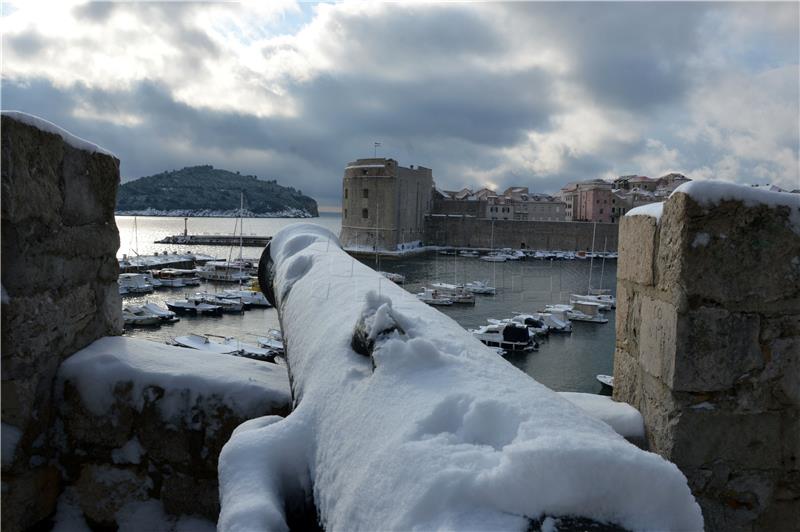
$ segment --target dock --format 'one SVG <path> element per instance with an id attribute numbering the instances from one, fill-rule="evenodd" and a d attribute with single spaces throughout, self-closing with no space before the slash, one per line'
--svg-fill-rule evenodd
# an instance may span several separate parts
<path id="1" fill-rule="evenodd" d="M 199 254 L 188 253 L 180 254 L 176 252 L 171 253 L 163 252 L 162 254 L 133 256 L 123 255 L 123 257 L 118 259 L 120 269 L 120 273 L 134 273 L 146 271 L 152 269 L 172 268 L 185 269 L 193 269 L 215 259 L 215 257 Z"/>
<path id="2" fill-rule="evenodd" d="M 272 237 L 271 236 L 237 235 L 209 235 L 205 234 L 201 235 L 181 234 L 177 235 L 168 236 L 160 240 L 157 240 L 153 243 L 160 244 L 189 245 L 207 245 L 230 246 L 239 246 L 241 241 L 241 246 L 252 247 L 264 247 L 268 244 Z"/>

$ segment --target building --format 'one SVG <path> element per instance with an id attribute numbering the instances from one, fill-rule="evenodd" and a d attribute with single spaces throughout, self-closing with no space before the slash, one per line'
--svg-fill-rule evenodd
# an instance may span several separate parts
<path id="1" fill-rule="evenodd" d="M 436 190 L 433 211 L 437 214 L 454 214 L 486 219 L 528 221 L 564 221 L 565 206 L 561 200 L 545 194 L 531 193 L 527 187 L 509 187 L 501 194 L 486 188 L 481 189 L 475 192 L 468 188 L 457 191 L 448 191 Z"/>
<path id="2" fill-rule="evenodd" d="M 349 162 L 344 172 L 342 198 L 342 226 L 340 240 L 344 248 L 392 251 L 418 246 L 423 239 L 424 216 L 431 212 L 433 184 L 432 169 L 412 166 L 407 168 L 398 165 L 397 160 L 384 158 L 368 158 Z"/>
<path id="3" fill-rule="evenodd" d="M 615 205 L 616 199 L 612 192 L 612 183 L 599 179 L 568 184 L 561 191 L 561 199 L 566 204 L 565 211 L 565 220 L 570 221 L 584 221 L 612 223 L 612 209 Z"/>

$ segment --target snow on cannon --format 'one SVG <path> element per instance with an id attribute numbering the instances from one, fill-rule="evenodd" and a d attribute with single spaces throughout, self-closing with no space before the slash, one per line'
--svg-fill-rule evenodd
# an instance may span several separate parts
<path id="1" fill-rule="evenodd" d="M 219 464 L 221 511 L 218 530 L 283 530 L 311 526 L 331 530 L 621 530 L 703 530 L 703 517 L 682 473 L 672 463 L 632 445 L 605 423 L 593 417 L 512 366 L 447 317 L 345 253 L 333 233 L 315 224 L 295 224 L 278 232 L 263 253 L 258 276 L 263 290 L 280 314 L 295 410 L 286 418 L 274 416 L 253 419 L 238 427 L 221 453 Z"/>

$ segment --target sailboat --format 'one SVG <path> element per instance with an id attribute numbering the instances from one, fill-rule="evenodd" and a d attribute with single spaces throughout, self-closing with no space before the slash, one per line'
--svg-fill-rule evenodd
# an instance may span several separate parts
<path id="1" fill-rule="evenodd" d="M 257 274 L 257 265 L 252 261 L 244 260 L 242 256 L 243 240 L 243 193 L 241 193 L 239 217 L 237 224 L 239 226 L 240 238 L 240 251 L 238 259 L 231 260 L 230 253 L 227 261 L 209 261 L 198 270 L 198 275 L 202 278 L 206 280 L 221 282 L 229 282 L 238 283 L 249 282 L 251 276 Z M 234 228 L 234 235 L 236 231 Z"/>
<path id="2" fill-rule="evenodd" d="M 602 288 L 596 289 L 592 289 L 592 276 L 594 254 L 595 231 L 593 230 L 592 250 L 590 262 L 590 266 L 588 290 L 586 294 L 570 294 L 570 303 L 592 303 L 600 305 L 600 310 L 609 310 L 616 307 L 616 300 L 609 289 L 602 289 L 607 242 L 607 236 L 604 241 L 604 244 L 600 284 Z M 594 228 L 596 231 L 596 223 Z"/>

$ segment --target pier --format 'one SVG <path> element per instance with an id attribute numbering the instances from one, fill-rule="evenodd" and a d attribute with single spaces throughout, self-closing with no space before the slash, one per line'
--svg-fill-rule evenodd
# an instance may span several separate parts
<path id="1" fill-rule="evenodd" d="M 177 235 L 168 236 L 160 240 L 157 240 L 153 243 L 162 244 L 193 245 L 214 245 L 225 246 L 240 245 L 248 247 L 265 247 L 272 237 L 268 236 L 208 235 L 197 235 L 181 234 Z"/>

